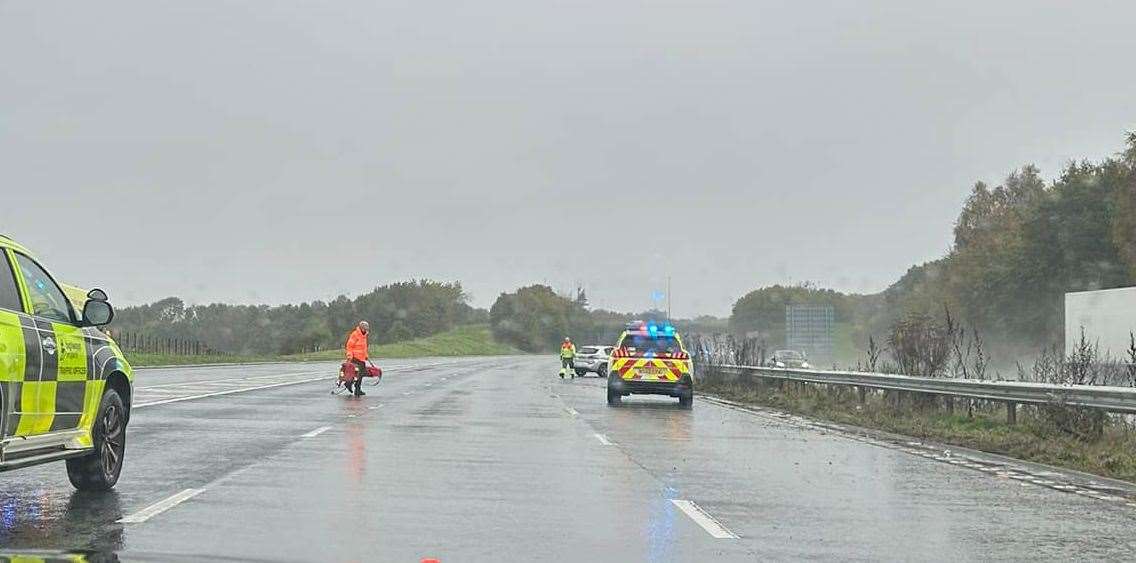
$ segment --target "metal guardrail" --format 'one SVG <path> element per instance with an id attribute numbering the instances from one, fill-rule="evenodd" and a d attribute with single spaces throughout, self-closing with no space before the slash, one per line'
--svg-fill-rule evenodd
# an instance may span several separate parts
<path id="1" fill-rule="evenodd" d="M 1136 413 L 1136 388 L 1108 386 L 1067 385 L 1005 381 L 973 380 L 950 378 L 931 378 L 875 373 L 813 370 L 729 365 L 718 365 L 713 369 L 740 377 L 752 377 L 823 384 L 850 386 L 866 389 L 892 390 L 967 398 L 993 400 L 1006 402 L 1012 411 L 1016 404 L 1051 404 L 1095 408 L 1118 413 Z"/>

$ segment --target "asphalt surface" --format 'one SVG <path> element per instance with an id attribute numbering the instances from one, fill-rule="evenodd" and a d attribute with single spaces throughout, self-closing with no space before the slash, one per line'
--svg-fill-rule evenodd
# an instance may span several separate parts
<path id="1" fill-rule="evenodd" d="M 1133 559 L 1136 551 L 1131 532 L 1136 509 L 957 465 L 790 420 L 701 400 L 685 411 L 671 398 L 631 397 L 619 408 L 606 407 L 602 379 L 557 379 L 558 361 L 551 356 L 383 361 L 386 377 L 363 398 L 331 395 L 331 363 L 138 370 L 136 409 L 129 428 L 125 470 L 114 494 L 74 493 L 60 463 L 0 474 L 0 555 L 44 550 L 112 553 L 127 561 L 269 560 L 322 561 L 505 561 L 1004 560 Z"/>

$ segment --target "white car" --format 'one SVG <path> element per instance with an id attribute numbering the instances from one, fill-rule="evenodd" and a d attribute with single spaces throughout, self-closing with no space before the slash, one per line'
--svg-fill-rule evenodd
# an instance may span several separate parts
<path id="1" fill-rule="evenodd" d="M 607 377 L 610 358 L 613 348 L 612 346 L 602 346 L 594 345 L 592 346 L 581 346 L 577 351 L 573 364 L 576 374 L 581 377 L 590 372 L 595 373 L 600 377 Z"/>

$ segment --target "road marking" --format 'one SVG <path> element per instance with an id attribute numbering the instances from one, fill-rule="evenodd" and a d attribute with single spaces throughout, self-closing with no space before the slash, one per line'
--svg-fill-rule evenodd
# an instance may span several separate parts
<path id="1" fill-rule="evenodd" d="M 301 380 L 244 388 L 223 391 L 168 399 L 137 404 L 132 408 L 140 408 L 192 400 L 257 390 L 286 386 L 312 382 L 329 380 L 335 378 L 331 376 L 322 376 L 319 377 Z"/>
<path id="2" fill-rule="evenodd" d="M 380 403 L 380 404 L 373 406 L 369 407 L 369 410 L 376 410 L 384 405 Z"/>
<path id="3" fill-rule="evenodd" d="M 302 438 L 310 438 L 315 437 L 331 429 L 331 426 L 324 426 L 311 431 L 300 436 Z"/>
<path id="4" fill-rule="evenodd" d="M 151 518 L 166 511 L 191 498 L 203 492 L 205 489 L 186 489 L 150 506 L 120 519 L 116 522 L 130 524 L 146 522 Z"/>
<path id="5" fill-rule="evenodd" d="M 726 528 L 694 502 L 687 500 L 671 499 L 671 502 L 681 510 L 697 524 L 713 537 L 717 539 L 738 539 L 738 536 Z"/>
<path id="6" fill-rule="evenodd" d="M 136 388 L 140 390 L 147 389 L 154 389 L 167 387 L 186 386 L 198 384 L 205 384 L 228 383 L 238 381 L 249 381 L 276 378 L 289 378 L 299 376 L 306 376 L 319 374 L 325 372 L 302 372 L 290 374 L 272 374 L 255 376 L 231 378 L 201 380 L 197 381 L 186 381 L 140 386 Z"/>
<path id="7" fill-rule="evenodd" d="M 605 435 L 598 433 L 593 434 L 600 442 L 600 443 L 606 446 L 612 446 L 616 445 L 615 443 L 610 441 Z"/>
<path id="8" fill-rule="evenodd" d="M 576 417 L 580 414 L 574 408 L 570 407 L 565 407 L 565 411 L 570 415 L 573 417 Z"/>
<path id="9" fill-rule="evenodd" d="M 404 392 L 403 394 L 404 396 L 408 396 L 412 394 L 412 392 Z"/>

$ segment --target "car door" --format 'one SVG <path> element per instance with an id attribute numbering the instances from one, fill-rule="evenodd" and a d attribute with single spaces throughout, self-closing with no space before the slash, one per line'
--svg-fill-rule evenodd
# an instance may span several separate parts
<path id="1" fill-rule="evenodd" d="M 33 435 L 77 429 L 83 412 L 88 380 L 88 366 L 84 333 L 78 325 L 77 316 L 61 288 L 45 269 L 28 256 L 14 251 L 17 276 L 25 295 L 25 310 L 30 316 L 25 328 L 30 324 L 36 333 L 35 341 L 29 343 L 25 330 L 25 342 L 30 349 L 38 343 L 40 355 L 38 380 L 25 379 L 22 390 L 25 409 L 30 410 L 22 415 L 17 435 Z"/>
<path id="2" fill-rule="evenodd" d="M 7 438 L 15 435 L 23 411 L 21 387 L 27 368 L 25 340 L 21 317 L 26 317 L 22 313 L 24 309 L 15 273 L 11 265 L 9 253 L 0 247 L 0 439 Z M 38 362 L 35 376 L 38 380 Z"/>

